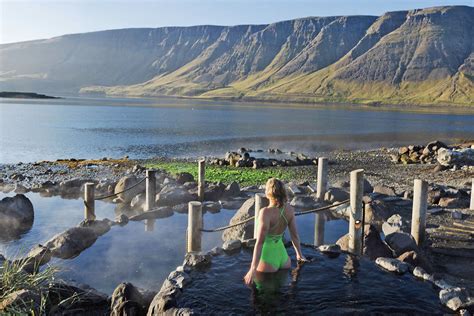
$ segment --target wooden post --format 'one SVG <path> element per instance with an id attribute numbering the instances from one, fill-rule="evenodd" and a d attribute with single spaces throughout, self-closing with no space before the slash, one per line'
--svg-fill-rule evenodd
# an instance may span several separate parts
<path id="1" fill-rule="evenodd" d="M 327 186 L 328 168 L 328 159 L 325 157 L 322 157 L 318 158 L 318 163 L 317 184 L 317 192 L 316 196 L 319 201 L 323 201 L 325 193 L 326 193 Z"/>
<path id="2" fill-rule="evenodd" d="M 351 210 L 349 228 L 349 246 L 348 244 L 349 251 L 357 255 L 362 255 L 362 239 L 363 217 L 362 203 L 364 184 L 364 170 L 362 169 L 351 171 L 350 176 L 350 202 Z"/>
<path id="3" fill-rule="evenodd" d="M 256 193 L 258 194 L 255 194 L 255 207 L 254 212 L 255 216 L 254 223 L 254 235 L 253 233 L 254 238 L 257 238 L 258 218 L 260 211 L 262 208 L 267 206 L 268 204 L 268 202 L 264 194 L 260 193 Z"/>
<path id="4" fill-rule="evenodd" d="M 423 242 L 425 234 L 426 219 L 427 203 L 427 192 L 428 186 L 427 182 L 419 179 L 415 179 L 414 183 L 413 204 L 412 213 L 411 234 L 415 240 L 418 245 Z"/>
<path id="5" fill-rule="evenodd" d="M 146 170 L 146 196 L 145 207 L 145 211 L 149 211 L 155 207 L 156 191 L 156 185 L 155 170 Z"/>
<path id="6" fill-rule="evenodd" d="M 84 186 L 84 213 L 85 219 L 90 220 L 95 220 L 96 216 L 95 215 L 95 184 L 93 183 L 85 183 Z"/>
<path id="7" fill-rule="evenodd" d="M 317 213 L 315 213 L 315 223 L 314 240 L 314 244 L 315 246 L 319 246 L 324 244 L 325 224 L 325 214 Z"/>
<path id="8" fill-rule="evenodd" d="M 194 202 L 189 202 L 188 207 L 188 218 L 187 241 L 187 252 L 197 252 L 201 251 L 201 237 L 202 231 L 201 233 L 202 225 L 202 202 L 192 201 Z"/>
<path id="9" fill-rule="evenodd" d="M 472 178 L 471 191 L 470 208 L 470 210 L 474 210 L 474 178 Z"/>
<path id="10" fill-rule="evenodd" d="M 203 202 L 204 201 L 205 183 L 205 159 L 201 159 L 203 160 L 199 160 L 198 165 L 198 195 L 199 201 Z"/>

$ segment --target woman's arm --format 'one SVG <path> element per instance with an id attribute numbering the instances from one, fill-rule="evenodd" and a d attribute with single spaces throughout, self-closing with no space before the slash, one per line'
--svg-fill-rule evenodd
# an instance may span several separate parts
<path id="1" fill-rule="evenodd" d="M 289 221 L 289 225 L 288 225 L 290 233 L 292 243 L 295 250 L 297 259 L 298 261 L 302 261 L 306 260 L 302 253 L 301 248 L 299 236 L 297 231 L 296 220 L 296 219 L 293 212 L 292 215 Z"/>
<path id="2" fill-rule="evenodd" d="M 260 258 L 264 240 L 266 236 L 268 231 L 269 221 L 268 216 L 265 216 L 267 208 L 264 208 L 259 212 L 258 225 L 256 243 L 254 247 L 252 262 L 250 268 L 248 272 L 244 278 L 246 284 L 249 285 L 251 284 L 257 268 L 259 263 Z"/>

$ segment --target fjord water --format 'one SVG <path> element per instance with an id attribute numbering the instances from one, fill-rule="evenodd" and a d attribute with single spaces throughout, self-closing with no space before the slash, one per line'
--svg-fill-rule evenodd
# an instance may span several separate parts
<path id="1" fill-rule="evenodd" d="M 474 114 L 427 113 L 399 111 L 385 111 L 357 106 L 336 107 L 330 106 L 303 107 L 292 104 L 236 103 L 229 102 L 180 99 L 65 98 L 54 100 L 0 100 L 0 163 L 28 162 L 42 160 L 55 160 L 59 158 L 92 158 L 129 156 L 133 158 L 147 158 L 159 156 L 174 157 L 191 157 L 221 155 L 229 150 L 235 150 L 241 147 L 260 149 L 275 147 L 290 151 L 313 153 L 335 149 L 364 149 L 413 143 L 425 143 L 434 139 L 449 140 L 474 138 Z"/>

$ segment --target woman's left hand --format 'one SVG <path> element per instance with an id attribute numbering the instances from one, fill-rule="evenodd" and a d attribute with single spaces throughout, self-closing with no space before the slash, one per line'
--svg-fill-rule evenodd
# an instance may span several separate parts
<path id="1" fill-rule="evenodd" d="M 244 278 L 244 282 L 247 286 L 251 285 L 255 276 L 255 271 L 254 269 L 250 269 L 247 273 Z"/>

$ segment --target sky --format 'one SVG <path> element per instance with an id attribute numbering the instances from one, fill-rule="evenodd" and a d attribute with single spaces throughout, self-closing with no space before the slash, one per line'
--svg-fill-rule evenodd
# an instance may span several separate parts
<path id="1" fill-rule="evenodd" d="M 7 43 L 46 38 L 67 34 L 112 29 L 138 27 L 187 26 L 204 24 L 225 25 L 248 24 L 263 24 L 301 17 L 314 16 L 353 15 L 380 15 L 388 11 L 402 10 L 443 5 L 474 5 L 474 0 L 443 1 L 429 0 L 153 0 L 67 0 L 59 1 L 37 0 L 0 0 L 0 43 Z"/>

